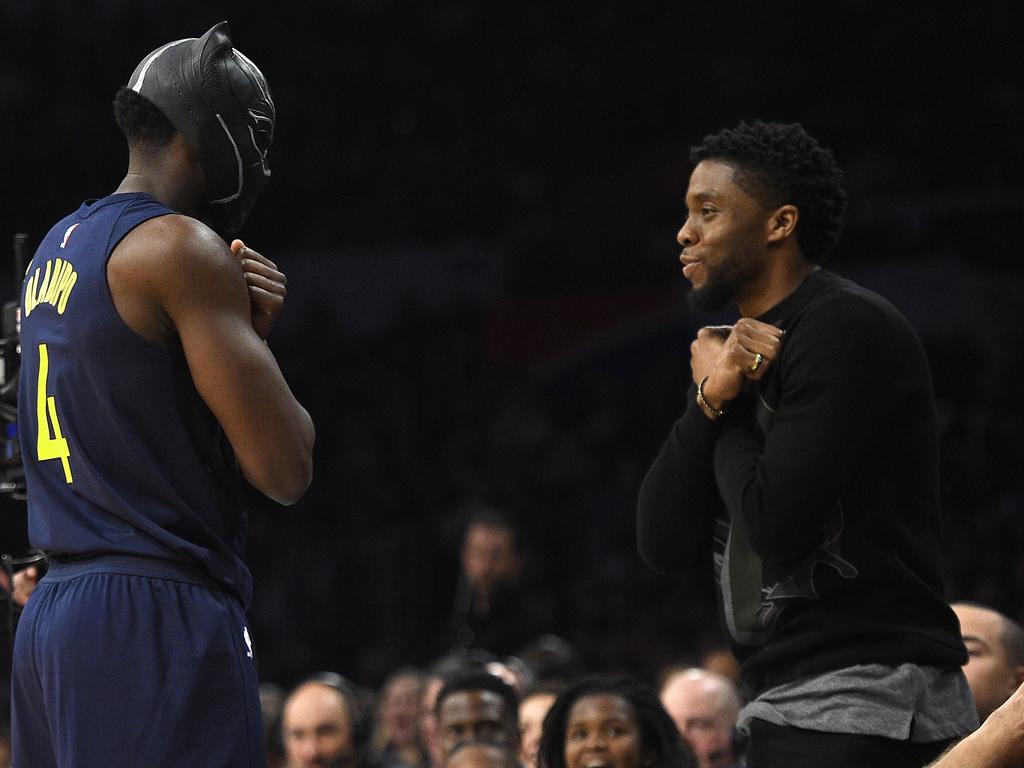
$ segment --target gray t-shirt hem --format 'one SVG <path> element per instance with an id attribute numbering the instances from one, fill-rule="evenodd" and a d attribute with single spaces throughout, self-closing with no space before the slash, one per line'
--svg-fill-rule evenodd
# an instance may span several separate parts
<path id="1" fill-rule="evenodd" d="M 879 736 L 901 741 L 928 742 L 962 737 L 976 729 L 979 725 L 972 695 L 961 669 L 950 670 L 907 663 L 894 667 L 877 664 L 857 665 L 791 682 L 766 690 L 742 709 L 737 726 L 748 734 L 750 721 L 756 718 L 777 725 L 825 732 Z"/>

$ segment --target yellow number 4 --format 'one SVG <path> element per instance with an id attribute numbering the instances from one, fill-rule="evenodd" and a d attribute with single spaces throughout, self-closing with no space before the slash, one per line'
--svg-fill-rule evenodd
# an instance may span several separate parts
<path id="1" fill-rule="evenodd" d="M 55 398 L 46 393 L 48 370 L 48 353 L 46 344 L 39 344 L 39 363 L 37 401 L 37 419 L 38 425 L 37 452 L 39 461 L 61 459 L 66 481 L 69 485 L 73 482 L 69 459 L 70 453 L 67 440 L 62 433 L 56 411 Z"/>

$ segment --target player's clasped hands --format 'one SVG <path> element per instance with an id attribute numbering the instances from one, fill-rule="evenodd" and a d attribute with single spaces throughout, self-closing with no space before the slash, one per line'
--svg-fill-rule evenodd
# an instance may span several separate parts
<path id="1" fill-rule="evenodd" d="M 286 294 L 287 277 L 277 269 L 277 265 L 258 252 L 246 246 L 242 240 L 236 239 L 231 242 L 231 251 L 239 258 L 248 289 L 252 313 L 252 325 L 261 338 L 266 339 L 277 316 L 283 307 Z"/>
<path id="2" fill-rule="evenodd" d="M 696 384 L 708 377 L 706 392 L 713 392 L 717 402 L 725 402 L 733 399 L 739 395 L 746 380 L 758 380 L 763 377 L 777 357 L 785 332 L 773 325 L 750 318 L 742 318 L 731 326 L 707 326 L 700 329 L 696 338 L 691 344 L 691 370 Z"/>

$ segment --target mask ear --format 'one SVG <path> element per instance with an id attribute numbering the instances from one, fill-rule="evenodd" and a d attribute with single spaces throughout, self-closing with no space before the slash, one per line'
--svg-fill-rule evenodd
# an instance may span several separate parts
<path id="1" fill-rule="evenodd" d="M 227 21 L 222 21 L 211 28 L 198 40 L 198 47 L 202 53 L 201 60 L 210 60 L 217 61 L 228 55 L 232 49 L 232 43 L 229 25 Z"/>

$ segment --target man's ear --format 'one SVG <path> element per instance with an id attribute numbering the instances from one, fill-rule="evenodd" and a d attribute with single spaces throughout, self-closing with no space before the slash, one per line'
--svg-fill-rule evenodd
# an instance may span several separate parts
<path id="1" fill-rule="evenodd" d="M 768 222 L 768 242 L 780 242 L 789 237 L 794 235 L 799 216 L 799 210 L 795 205 L 787 204 L 773 211 Z"/>
<path id="2" fill-rule="evenodd" d="M 1019 687 L 1024 681 L 1024 665 L 1020 665 L 1013 668 L 1014 677 Z"/>

